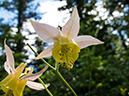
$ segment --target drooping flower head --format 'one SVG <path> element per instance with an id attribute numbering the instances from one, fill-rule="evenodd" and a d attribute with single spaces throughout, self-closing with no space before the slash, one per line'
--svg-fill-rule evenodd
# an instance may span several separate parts
<path id="1" fill-rule="evenodd" d="M 28 63 L 21 63 L 15 70 L 14 65 L 14 58 L 12 53 L 10 49 L 6 44 L 6 39 L 4 43 L 6 55 L 7 56 L 7 60 L 4 64 L 4 68 L 8 73 L 9 75 L 6 77 L 0 82 L 1 88 L 5 93 L 6 95 L 4 96 L 11 96 L 12 92 L 14 95 L 15 96 L 23 96 L 23 91 L 25 87 L 25 85 L 26 85 L 31 88 L 37 90 L 41 90 L 45 88 L 42 85 L 42 84 L 34 82 L 31 82 L 41 76 L 44 71 L 49 67 L 47 66 L 46 65 L 45 69 L 43 69 L 40 71 L 34 74 L 32 74 L 33 70 L 33 68 L 32 66 L 30 70 L 27 74 L 27 68 L 25 68 L 27 64 Z M 22 73 L 24 69 L 26 70 L 24 71 L 26 72 Z M 47 88 L 50 85 L 46 85 Z"/>
<path id="2" fill-rule="evenodd" d="M 80 51 L 80 49 L 84 48 L 91 45 L 96 45 L 102 43 L 101 41 L 91 36 L 87 35 L 85 35 L 77 36 L 80 28 L 79 19 L 78 11 L 77 10 L 76 6 L 75 6 L 70 19 L 68 21 L 62 28 L 62 31 L 59 30 L 49 25 L 35 22 L 31 20 L 32 25 L 34 28 L 36 32 L 44 41 L 49 42 L 54 42 L 54 45 L 49 46 L 49 47 L 40 53 L 35 59 L 38 59 L 50 56 L 52 55 L 55 59 L 57 62 L 61 63 L 61 64 L 69 69 L 73 67 L 74 63 L 77 59 L 78 58 L 78 54 Z"/>

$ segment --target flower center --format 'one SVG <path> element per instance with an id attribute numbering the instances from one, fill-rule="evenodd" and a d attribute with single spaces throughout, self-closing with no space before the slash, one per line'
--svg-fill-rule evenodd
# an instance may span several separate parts
<path id="1" fill-rule="evenodd" d="M 75 61 L 78 57 L 78 53 L 80 52 L 80 47 L 76 44 L 72 43 L 64 44 L 55 43 L 54 46 L 52 54 L 56 61 L 60 63 L 61 63 L 62 66 L 66 67 L 70 70 L 73 66 Z"/>
<path id="2" fill-rule="evenodd" d="M 60 55 L 61 65 L 68 68 L 68 69 L 72 68 L 74 64 L 74 60 L 72 56 L 73 49 L 68 47 L 67 45 L 62 45 L 60 50 L 58 54 Z"/>

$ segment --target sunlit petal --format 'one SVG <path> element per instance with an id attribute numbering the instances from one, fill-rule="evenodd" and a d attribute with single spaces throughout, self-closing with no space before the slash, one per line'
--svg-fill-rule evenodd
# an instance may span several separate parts
<path id="1" fill-rule="evenodd" d="M 52 45 L 48 47 L 39 54 L 35 59 L 38 59 L 51 56 L 52 55 L 53 45 Z"/>
<path id="2" fill-rule="evenodd" d="M 26 80 L 33 81 L 40 77 L 43 73 L 44 72 L 47 70 L 48 66 L 47 64 L 45 67 L 45 68 L 38 72 L 34 74 L 27 76 L 25 76 L 20 79 L 19 78 L 19 82 L 21 80 Z"/>
<path id="3" fill-rule="evenodd" d="M 7 60 L 4 64 L 4 69 L 8 72 L 6 73 L 10 74 L 10 69 L 7 63 Z"/>
<path id="4" fill-rule="evenodd" d="M 1 89 L 5 92 L 9 91 L 7 90 L 9 89 L 5 86 L 1 86 Z M 6 95 L 1 95 L 4 96 Z"/>
<path id="5" fill-rule="evenodd" d="M 18 74 L 19 71 L 22 72 L 20 71 L 23 66 L 25 67 L 27 64 L 28 63 L 22 63 L 18 66 L 17 66 L 15 70 L 16 70 Z"/>
<path id="6" fill-rule="evenodd" d="M 13 79 L 13 75 L 14 76 L 11 72 L 8 76 L 3 79 L 0 83 L 0 85 L 7 83 L 12 77 Z"/>
<path id="7" fill-rule="evenodd" d="M 26 85 L 32 89 L 36 90 L 40 90 L 45 89 L 41 83 L 34 82 L 30 81 L 27 81 Z M 45 84 L 46 88 L 47 87 L 51 84 Z"/>
<path id="8" fill-rule="evenodd" d="M 39 36 L 40 37 L 45 41 L 48 42 L 54 42 L 58 40 L 59 31 L 55 28 L 49 25 L 35 22 L 31 20 L 31 23 L 34 28 L 36 32 Z"/>
<path id="9" fill-rule="evenodd" d="M 75 6 L 71 17 L 65 25 L 63 26 L 62 31 L 63 35 L 66 37 L 70 39 L 73 39 L 77 37 L 79 30 L 80 26 L 79 21 L 79 17 L 78 12 L 76 6 Z"/>
<path id="10" fill-rule="evenodd" d="M 27 82 L 26 80 L 20 80 L 22 81 L 18 81 L 17 84 L 17 85 L 14 91 L 13 92 L 14 96 L 23 96 L 23 91 Z"/>
<path id="11" fill-rule="evenodd" d="M 103 42 L 93 37 L 88 35 L 83 35 L 85 36 L 79 36 L 73 40 L 75 40 L 75 41 L 81 49 L 82 49 L 91 45 L 95 45 L 103 43 Z"/>
<path id="12" fill-rule="evenodd" d="M 16 90 L 15 89 L 17 85 L 17 81 L 19 77 L 23 71 L 25 67 L 27 64 L 26 63 L 22 63 L 18 66 L 20 66 L 19 70 L 18 70 L 16 74 L 15 72 L 15 75 L 11 78 L 8 80 L 6 80 L 8 81 L 4 83 L 6 84 L 2 84 L 12 90 Z M 12 73 L 9 75 L 10 76 Z"/>
<path id="13" fill-rule="evenodd" d="M 14 58 L 10 48 L 6 45 L 6 40 L 5 38 L 4 44 L 7 58 L 7 63 L 9 67 L 13 74 L 17 73 L 16 72 L 14 66 Z"/>

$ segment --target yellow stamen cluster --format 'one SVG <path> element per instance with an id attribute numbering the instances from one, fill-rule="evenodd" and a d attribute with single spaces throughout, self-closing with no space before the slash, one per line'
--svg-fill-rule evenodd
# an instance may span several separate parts
<path id="1" fill-rule="evenodd" d="M 61 65 L 68 68 L 70 71 L 70 68 L 72 68 L 74 64 L 74 58 L 73 60 L 72 55 L 73 49 L 68 47 L 67 45 L 63 45 L 62 44 L 61 49 L 58 54 L 59 54 L 61 58 L 60 59 L 62 60 Z"/>
<path id="2" fill-rule="evenodd" d="M 52 54 L 56 61 L 60 63 L 61 63 L 61 65 L 68 68 L 70 70 L 73 66 L 76 59 L 77 61 L 78 55 L 79 51 L 80 53 L 80 48 L 77 44 L 73 43 L 63 44 L 59 44 L 58 42 L 54 44 L 56 46 L 54 46 Z"/>

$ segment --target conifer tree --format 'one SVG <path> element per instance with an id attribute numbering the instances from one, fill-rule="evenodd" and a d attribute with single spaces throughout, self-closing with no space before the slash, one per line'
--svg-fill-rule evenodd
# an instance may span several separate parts
<path id="1" fill-rule="evenodd" d="M 10 45 L 15 54 L 14 55 L 16 58 L 16 62 L 20 62 L 24 60 L 23 59 L 27 58 L 28 56 L 24 54 L 28 51 L 24 49 L 25 43 L 24 41 L 28 39 L 26 37 L 22 32 L 24 31 L 23 27 L 23 23 L 27 21 L 28 19 L 32 18 L 36 19 L 40 19 L 40 15 L 41 15 L 40 13 L 36 12 L 39 5 L 38 2 L 36 5 L 34 1 L 35 0 L 4 0 L 0 5 L 0 7 L 8 11 L 9 12 L 13 12 L 11 13 L 15 14 L 15 18 L 14 16 L 11 21 L 7 23 L 10 23 L 8 24 L 10 27 L 11 29 L 12 27 L 16 29 L 18 31 L 13 32 L 15 30 L 13 30 L 12 29 L 12 33 L 9 34 L 14 34 L 11 38 L 7 36 L 6 37 L 2 36 L 5 38 L 10 39 L 7 41 L 11 41 L 12 43 Z M 18 57 L 20 56 L 21 58 Z M 7 34 L 7 31 L 6 32 Z M 29 35 L 29 32 L 28 33 Z"/>

